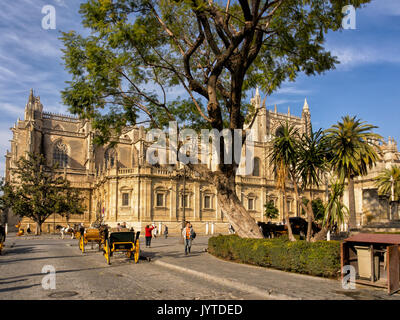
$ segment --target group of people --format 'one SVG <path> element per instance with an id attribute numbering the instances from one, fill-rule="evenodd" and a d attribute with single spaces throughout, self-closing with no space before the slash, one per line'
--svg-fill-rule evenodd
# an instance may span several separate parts
<path id="1" fill-rule="evenodd" d="M 194 231 L 193 227 L 190 222 L 186 222 L 186 224 L 184 228 L 183 227 L 181 232 L 184 240 L 185 251 L 185 255 L 187 255 L 190 253 L 192 244 L 192 240 L 196 237 L 196 233 Z M 157 230 L 157 226 L 153 226 L 147 225 L 145 228 L 146 248 L 150 248 L 151 246 L 151 241 L 153 236 L 152 232 L 154 229 Z M 166 239 L 168 236 L 168 228 L 166 225 L 165 227 L 164 235 Z"/>

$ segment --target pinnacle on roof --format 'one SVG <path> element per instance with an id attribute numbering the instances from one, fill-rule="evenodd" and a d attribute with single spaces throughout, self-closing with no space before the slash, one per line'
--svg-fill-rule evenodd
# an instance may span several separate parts
<path id="1" fill-rule="evenodd" d="M 34 99 L 35 101 L 34 97 L 33 90 L 31 87 L 29 98 L 29 101 L 27 102 L 34 103 Z"/>
<path id="2" fill-rule="evenodd" d="M 303 108 L 303 112 L 309 112 L 309 108 L 306 97 L 304 103 Z"/>

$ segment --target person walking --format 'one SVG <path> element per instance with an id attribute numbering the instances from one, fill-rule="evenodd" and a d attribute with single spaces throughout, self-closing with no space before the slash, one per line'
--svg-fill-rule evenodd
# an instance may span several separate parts
<path id="1" fill-rule="evenodd" d="M 165 226 L 164 235 L 166 240 L 168 236 L 168 228 L 169 227 Z"/>
<path id="2" fill-rule="evenodd" d="M 146 247 L 146 248 L 149 247 L 149 248 L 151 247 L 152 231 L 152 230 L 156 228 L 155 226 L 151 226 L 151 228 L 148 224 L 145 228 Z"/>
<path id="3" fill-rule="evenodd" d="M 194 232 L 192 225 L 191 226 L 190 222 L 187 222 L 185 227 L 182 232 L 182 235 L 184 239 L 185 251 L 185 255 L 189 255 L 187 254 L 190 253 Z"/>

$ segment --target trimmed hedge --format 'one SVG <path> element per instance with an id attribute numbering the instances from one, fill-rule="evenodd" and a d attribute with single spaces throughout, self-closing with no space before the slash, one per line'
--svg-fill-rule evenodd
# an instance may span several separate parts
<path id="1" fill-rule="evenodd" d="M 290 242 L 286 236 L 273 239 L 257 239 L 241 238 L 236 235 L 220 235 L 215 237 L 210 238 L 208 244 L 208 252 L 218 257 L 225 259 L 264 267 L 268 267 L 286 271 L 325 277 L 332 278 L 337 278 L 340 270 L 340 241 L 317 241 L 313 243 L 304 241 Z"/>

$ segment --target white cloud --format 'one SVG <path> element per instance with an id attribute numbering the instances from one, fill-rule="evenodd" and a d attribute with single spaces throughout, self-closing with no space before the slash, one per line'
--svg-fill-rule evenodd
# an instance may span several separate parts
<path id="1" fill-rule="evenodd" d="M 0 112 L 5 112 L 15 117 L 23 117 L 24 113 L 24 107 L 20 107 L 9 103 L 1 103 L 0 101 Z"/>
<path id="2" fill-rule="evenodd" d="M 2 128 L 0 131 L 0 160 L 2 155 L 5 155 L 7 149 L 10 149 L 10 145 L 9 140 L 13 139 L 12 138 L 12 132 L 3 122 L 2 124 Z"/>
<path id="3" fill-rule="evenodd" d="M 67 6 L 64 0 L 54 0 L 57 4 L 58 5 L 62 7 L 66 7 L 67 9 Z"/>
<path id="4" fill-rule="evenodd" d="M 289 94 L 302 95 L 306 95 L 312 92 L 310 91 L 312 90 L 307 90 L 298 88 L 294 86 L 285 86 L 277 90 L 275 94 Z"/>
<path id="5" fill-rule="evenodd" d="M 378 63 L 400 63 L 400 52 L 399 48 L 394 47 L 384 47 L 384 48 L 376 46 L 370 47 L 364 45 L 359 47 L 352 46 L 342 47 L 335 47 L 330 49 L 332 55 L 336 56 L 341 63 L 336 68 L 348 68 L 365 64 Z"/>

